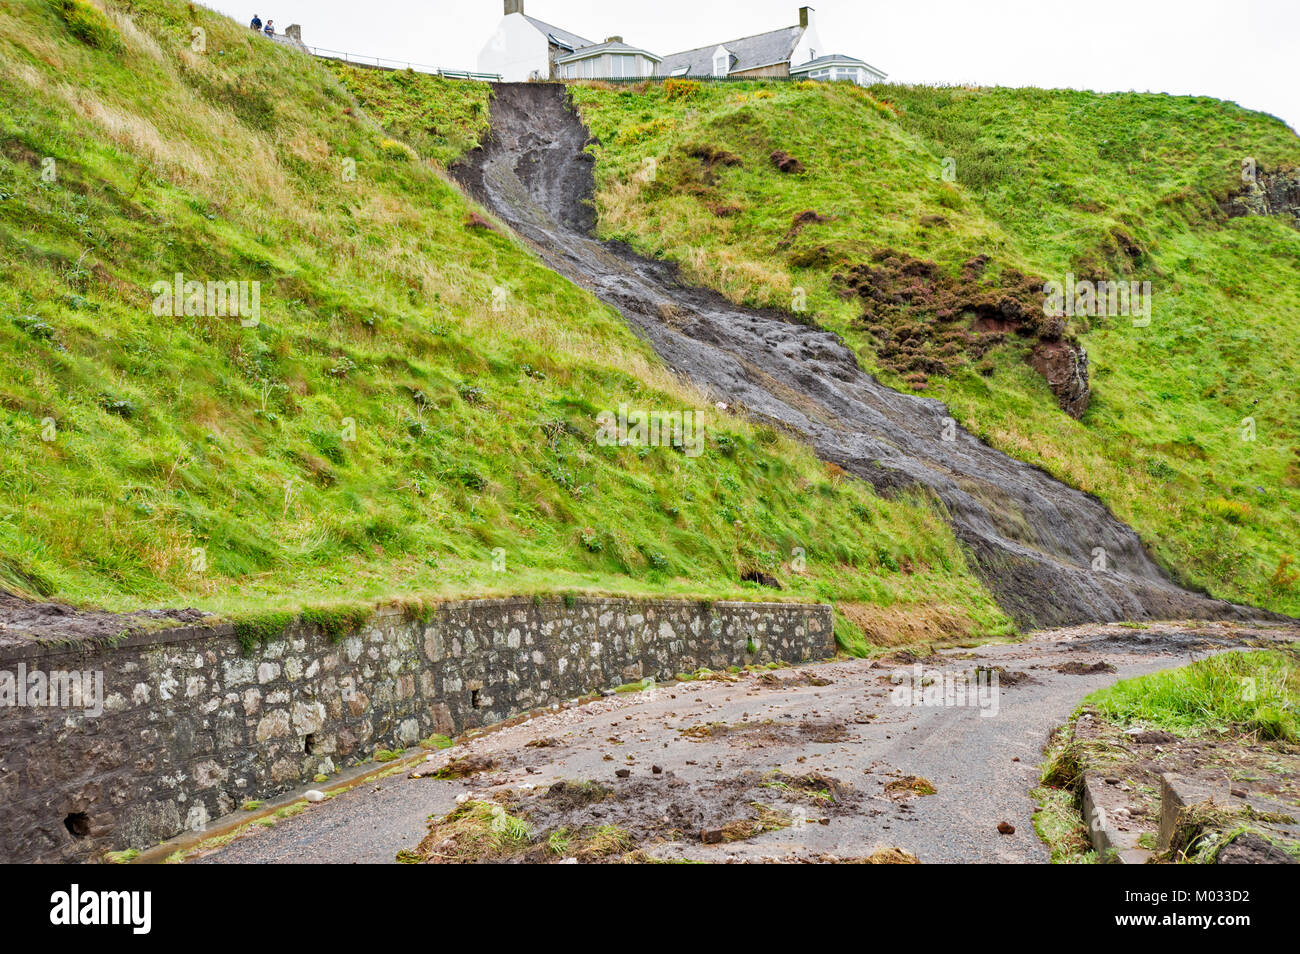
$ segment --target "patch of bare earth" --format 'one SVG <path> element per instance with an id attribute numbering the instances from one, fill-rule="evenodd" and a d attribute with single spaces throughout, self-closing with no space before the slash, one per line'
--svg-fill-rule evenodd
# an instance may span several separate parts
<path id="1" fill-rule="evenodd" d="M 555 863 L 576 861 L 588 863 L 669 861 L 681 857 L 683 849 L 708 849 L 803 825 L 828 823 L 830 816 L 854 811 L 860 796 L 846 781 L 823 773 L 792 775 L 773 770 L 767 772 L 747 771 L 702 783 L 689 781 L 670 771 L 609 783 L 562 779 L 542 788 L 502 790 L 481 798 L 467 797 L 453 811 L 430 821 L 428 834 L 414 852 L 403 852 L 399 860 L 432 863 L 499 862 Z"/>

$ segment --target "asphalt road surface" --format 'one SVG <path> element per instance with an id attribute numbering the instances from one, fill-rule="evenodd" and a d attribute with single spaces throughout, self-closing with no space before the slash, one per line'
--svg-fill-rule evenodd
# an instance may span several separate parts
<path id="1" fill-rule="evenodd" d="M 1032 795 L 1048 734 L 1068 719 L 1085 695 L 1116 680 L 1182 664 L 1210 653 L 1261 640 L 1297 638 L 1296 628 L 1218 623 L 1152 624 L 1146 629 L 1096 624 L 1038 634 L 1024 642 L 950 651 L 914 663 L 905 658 L 840 661 L 739 676 L 735 682 L 707 681 L 671 684 L 567 706 L 463 742 L 391 777 L 373 780 L 195 859 L 207 863 L 387 863 L 425 837 L 428 818 L 453 810 L 458 795 L 485 797 L 506 787 L 533 798 L 557 780 L 594 780 L 610 787 L 624 816 L 609 819 L 652 834 L 642 844 L 654 857 L 725 861 L 801 861 L 864 856 L 881 847 L 902 847 L 924 862 L 1047 862 L 1049 850 L 1034 833 Z M 688 824 L 710 824 L 734 809 L 709 802 L 751 798 L 769 780 L 812 774 L 835 783 L 839 803 L 781 804 L 798 823 L 742 841 L 707 846 Z M 920 702 L 948 677 L 971 676 L 977 668 L 998 671 L 998 685 L 951 696 L 966 705 L 904 705 L 920 665 Z M 409 778 L 468 754 L 488 758 L 497 766 L 466 779 Z M 906 776 L 921 776 L 934 786 L 933 795 L 892 794 L 885 786 Z M 998 832 L 1001 821 L 1015 827 L 1013 835 Z M 1115 669 L 1085 672 L 1101 662 Z"/>

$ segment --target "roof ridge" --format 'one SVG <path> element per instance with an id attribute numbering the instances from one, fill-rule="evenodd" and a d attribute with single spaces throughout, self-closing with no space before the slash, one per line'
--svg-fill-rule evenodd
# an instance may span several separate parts
<path id="1" fill-rule="evenodd" d="M 543 27 L 551 31 L 557 31 L 579 40 L 583 41 L 584 45 L 595 45 L 594 42 L 574 32 L 559 26 L 537 18 L 527 14 L 521 14 L 524 18 L 536 27 Z"/>
<path id="2" fill-rule="evenodd" d="M 725 47 L 728 43 L 736 43 L 793 30 L 805 29 L 798 24 L 793 25 L 746 36 L 734 38 L 719 43 L 709 44 L 672 53 L 668 56 L 680 56 L 692 53 L 715 49 L 719 46 Z"/>

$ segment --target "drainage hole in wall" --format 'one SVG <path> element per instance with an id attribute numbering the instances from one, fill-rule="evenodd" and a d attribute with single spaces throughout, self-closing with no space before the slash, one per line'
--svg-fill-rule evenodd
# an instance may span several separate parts
<path id="1" fill-rule="evenodd" d="M 471 691 L 471 704 L 472 708 L 476 709 L 480 708 L 480 690 L 475 689 Z"/>
<path id="2" fill-rule="evenodd" d="M 76 838 L 84 838 L 89 834 L 90 830 L 89 816 L 83 812 L 75 812 L 67 815 L 64 820 L 64 824 L 68 831 Z"/>
<path id="3" fill-rule="evenodd" d="M 309 755 L 314 754 L 315 741 L 314 734 L 310 733 L 305 736 L 304 747 L 305 754 Z"/>

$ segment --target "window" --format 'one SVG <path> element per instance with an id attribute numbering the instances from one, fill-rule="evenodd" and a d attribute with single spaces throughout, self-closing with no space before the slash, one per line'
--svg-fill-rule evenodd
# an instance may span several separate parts
<path id="1" fill-rule="evenodd" d="M 714 75 L 721 77 L 727 76 L 729 72 L 730 62 L 730 54 L 724 51 L 717 54 L 714 59 Z"/>
<path id="2" fill-rule="evenodd" d="M 583 76 L 586 78 L 594 78 L 595 72 L 595 63 L 593 59 L 589 58 L 582 61 L 583 65 Z"/>

